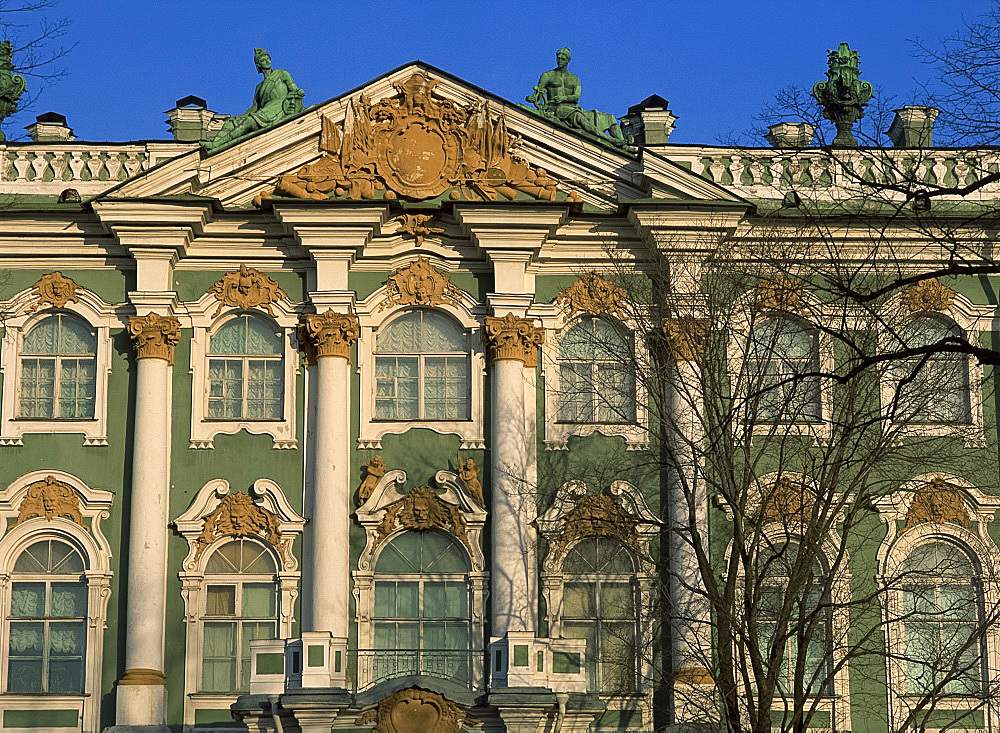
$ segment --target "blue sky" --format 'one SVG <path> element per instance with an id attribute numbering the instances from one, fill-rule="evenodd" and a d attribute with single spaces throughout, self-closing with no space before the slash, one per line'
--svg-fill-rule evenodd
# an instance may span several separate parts
<path id="1" fill-rule="evenodd" d="M 113 0 L 63 0 L 53 13 L 70 17 L 69 40 L 77 44 L 67 61 L 71 74 L 43 92 L 35 109 L 5 126 L 11 139 L 38 114 L 49 110 L 63 113 L 81 140 L 111 140 L 166 138 L 165 111 L 186 94 L 201 95 L 216 112 L 239 113 L 248 107 L 258 79 L 252 60 L 254 45 L 269 49 L 276 67 L 287 69 L 306 94 L 306 105 L 329 99 L 410 60 L 421 59 L 511 101 L 523 101 L 541 72 L 554 66 L 554 50 L 569 45 L 574 53 L 569 69 L 582 78 L 582 106 L 623 115 L 629 106 L 656 92 L 667 99 L 679 119 L 672 142 L 714 143 L 751 129 L 755 112 L 780 88 L 793 82 L 805 86 L 824 78 L 826 51 L 844 40 L 861 53 L 862 76 L 903 102 L 921 101 L 913 93 L 932 72 L 912 56 L 912 38 L 936 41 L 991 8 L 993 0 L 784 0 L 661 0 L 657 2 L 600 2 L 582 0 L 566 3 L 410 1 L 238 2 L 231 0 L 204 2 Z"/>

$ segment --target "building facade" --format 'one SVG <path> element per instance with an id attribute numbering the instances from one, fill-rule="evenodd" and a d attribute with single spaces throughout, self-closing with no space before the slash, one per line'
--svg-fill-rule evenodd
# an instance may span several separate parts
<path id="1" fill-rule="evenodd" d="M 617 124 L 574 104 L 536 101 L 536 111 L 509 103 L 434 68 L 414 62 L 330 101 L 303 108 L 292 79 L 266 74 L 252 112 L 226 119 L 190 96 L 169 113 L 173 140 L 120 144 L 79 142 L 56 116 L 38 122 L 31 142 L 6 144 L 0 157 L 0 517 L 0 712 L 5 730 L 60 730 L 331 730 L 650 731 L 703 718 L 690 701 L 714 696 L 712 612 L 684 578 L 698 563 L 674 530 L 678 513 L 648 454 L 661 449 L 662 405 L 594 343 L 638 353 L 655 348 L 616 303 L 628 294 L 612 282 L 625 257 L 636 272 L 649 267 L 636 252 L 668 252 L 672 292 L 696 294 L 709 239 L 752 226 L 804 187 L 835 203 L 865 171 L 833 169 L 819 152 L 669 145 L 673 119 L 664 99 L 650 96 Z M 996 484 L 996 430 L 987 369 L 961 354 L 935 371 L 937 381 L 965 368 L 964 392 L 912 429 L 962 444 L 951 470 L 914 461 L 898 488 L 869 512 L 882 534 L 857 551 L 856 575 L 884 575 L 913 561 L 919 548 L 960 548 L 985 616 L 994 594 Z M 835 644 L 820 651 L 833 671 L 813 728 L 896 730 L 907 717 L 906 680 L 914 675 L 913 651 L 884 666 L 838 658 Z M 937 327 L 988 345 L 997 311 L 989 276 L 936 281 L 919 312 Z M 775 410 L 794 404 L 807 433 L 821 441 L 836 412 L 832 389 L 782 395 Z M 963 179 L 983 151 L 930 151 L 918 174 L 931 185 Z M 788 357 L 810 367 L 836 359 L 826 329 L 787 335 Z M 994 729 L 993 702 L 954 692 L 956 711 L 976 700 L 961 729 Z M 703 494 L 693 510 L 694 527 L 724 526 L 734 510 Z M 674 337 L 676 369 L 697 385 L 697 342 Z M 1000 649 L 988 628 L 975 652 L 987 687 Z M 664 619 L 665 598 L 696 621 L 684 630 Z M 831 635 L 847 635 L 852 619 L 834 611 Z M 695 484 L 700 461 L 674 462 Z M 691 405 L 676 395 L 669 404 L 679 422 Z M 783 483 L 762 471 L 762 497 Z M 905 644 L 890 628 L 882 644 Z"/>

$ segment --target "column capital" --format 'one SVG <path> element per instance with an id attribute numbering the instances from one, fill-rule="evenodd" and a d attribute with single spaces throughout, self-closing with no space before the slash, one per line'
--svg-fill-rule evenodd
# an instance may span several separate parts
<path id="1" fill-rule="evenodd" d="M 150 313 L 144 316 L 136 316 L 129 319 L 128 331 L 133 343 L 137 359 L 154 358 L 166 360 L 169 365 L 173 365 L 174 349 L 179 342 L 181 325 L 179 320 L 172 316 L 161 316 L 155 313 Z"/>
<path id="2" fill-rule="evenodd" d="M 527 367 L 537 366 L 536 351 L 544 341 L 544 329 L 536 327 L 533 320 L 516 316 L 509 313 L 502 317 L 487 317 L 483 332 L 483 339 L 489 350 L 492 361 L 505 360 L 519 360 Z"/>
<path id="3" fill-rule="evenodd" d="M 315 349 L 315 358 L 336 357 L 350 360 L 350 346 L 357 341 L 360 335 L 360 327 L 356 315 L 337 313 L 331 310 L 318 314 L 310 314 L 306 316 L 302 329 L 303 339 Z"/>

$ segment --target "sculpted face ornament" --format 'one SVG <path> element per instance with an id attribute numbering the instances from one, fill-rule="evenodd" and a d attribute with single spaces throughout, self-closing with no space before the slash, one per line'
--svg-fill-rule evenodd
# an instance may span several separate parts
<path id="1" fill-rule="evenodd" d="M 196 540 L 197 547 L 196 560 L 201 556 L 205 549 L 221 537 L 258 537 L 270 543 L 281 555 L 285 554 L 285 542 L 280 535 L 280 518 L 264 507 L 257 504 L 249 495 L 241 493 L 232 493 L 226 495 L 216 509 L 205 517 L 202 531 Z"/>
<path id="2" fill-rule="evenodd" d="M 72 279 L 65 276 L 60 272 L 54 272 L 42 276 L 36 283 L 31 295 L 38 299 L 30 310 L 33 312 L 45 306 L 60 308 L 64 307 L 67 303 L 80 301 L 77 295 L 79 287 Z"/>
<path id="3" fill-rule="evenodd" d="M 459 290 L 452 284 L 448 276 L 435 269 L 427 258 L 418 255 L 417 260 L 406 267 L 398 270 L 386 280 L 387 296 L 382 308 L 392 305 L 434 306 L 446 303 L 459 303 L 461 299 Z"/>
<path id="4" fill-rule="evenodd" d="M 220 302 L 214 315 L 218 316 L 226 305 L 244 309 L 260 307 L 273 317 L 271 304 L 286 296 L 277 283 L 265 274 L 254 268 L 247 268 L 245 264 L 241 264 L 238 272 L 230 272 L 225 275 L 210 288 L 208 292 L 214 295 Z"/>
<path id="5" fill-rule="evenodd" d="M 83 522 L 80 510 L 79 498 L 75 490 L 70 486 L 52 476 L 47 476 L 40 481 L 35 482 L 29 486 L 19 508 L 18 523 L 37 517 L 50 521 L 57 517 L 65 517 L 82 526 Z"/>
<path id="6" fill-rule="evenodd" d="M 424 531 L 437 528 L 450 533 L 460 540 L 472 552 L 465 519 L 457 505 L 441 500 L 433 489 L 427 486 L 420 486 L 412 489 L 401 499 L 387 506 L 382 520 L 377 529 L 377 545 L 397 529 L 402 528 L 419 531 Z"/>

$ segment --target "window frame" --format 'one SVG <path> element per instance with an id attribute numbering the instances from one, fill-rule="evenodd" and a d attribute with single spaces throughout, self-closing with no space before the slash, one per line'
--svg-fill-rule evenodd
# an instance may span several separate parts
<path id="1" fill-rule="evenodd" d="M 242 353 L 226 354 L 213 352 L 211 347 L 212 339 L 228 326 L 242 319 L 253 320 L 269 325 L 268 320 L 250 312 L 233 313 L 211 330 L 209 341 L 209 349 L 206 357 L 208 361 L 209 387 L 206 397 L 206 421 L 224 421 L 280 422 L 283 416 L 256 418 L 249 417 L 249 402 L 251 362 L 278 363 L 280 374 L 283 359 L 282 346 L 284 331 L 272 321 L 271 322 L 275 327 L 275 335 L 278 341 L 277 352 L 270 354 L 256 354 Z M 215 417 L 211 416 L 213 400 L 226 398 L 212 396 L 212 386 L 214 381 L 211 375 L 213 361 L 228 362 L 239 362 L 242 388 L 240 398 L 241 409 L 239 416 L 225 416 Z M 280 412 L 284 405 L 285 382 L 282 374 L 281 387 L 282 397 L 278 400 Z"/>
<path id="2" fill-rule="evenodd" d="M 0 372 L 3 376 L 2 394 L 0 394 L 0 446 L 23 446 L 23 436 L 30 434 L 83 434 L 83 446 L 108 446 L 108 393 L 113 354 L 111 330 L 125 329 L 126 325 L 123 309 L 107 303 L 90 291 L 78 287 L 76 291 L 77 300 L 68 302 L 63 307 L 34 310 L 35 299 L 30 290 L 21 291 L 9 300 L 0 302 L 0 310 L 6 310 L 10 315 L 3 325 L 5 329 L 0 340 Z M 33 327 L 46 318 L 58 314 L 74 316 L 86 324 L 96 333 L 96 347 L 94 356 L 95 372 L 93 416 L 84 418 L 43 418 L 21 417 L 20 396 L 22 381 L 24 336 Z"/>
<path id="3" fill-rule="evenodd" d="M 377 333 L 403 313 L 415 310 L 420 307 L 396 304 L 387 287 L 383 286 L 374 292 L 365 300 L 356 304 L 355 312 L 359 320 L 360 336 L 357 345 L 357 372 L 360 377 L 358 447 L 364 449 L 382 449 L 382 436 L 402 434 L 414 427 L 425 428 L 441 434 L 452 434 L 461 437 L 460 450 L 485 449 L 484 403 L 486 370 L 486 362 L 481 331 L 488 309 L 484 304 L 463 290 L 455 288 L 454 297 L 427 309 L 455 320 L 467 336 L 470 392 L 469 399 L 469 418 L 461 420 L 396 420 L 375 418 L 375 405 L 377 381 L 375 371 Z"/>
<path id="4" fill-rule="evenodd" d="M 96 411 L 96 394 L 97 330 L 88 322 L 69 312 L 57 310 L 34 322 L 30 327 L 25 329 L 22 335 L 22 346 L 19 353 L 18 378 L 19 378 L 17 415 L 19 420 L 49 420 L 53 421 L 92 420 Z M 60 349 L 50 353 L 28 353 L 24 345 L 28 336 L 45 322 L 54 319 L 60 327 L 63 319 L 81 322 L 89 329 L 93 342 L 93 351 L 64 354 Z M 69 361 L 81 362 L 86 361 L 93 362 L 95 400 L 89 415 L 64 416 L 56 413 L 60 411 L 60 407 L 64 366 Z M 26 362 L 33 361 L 49 360 L 53 361 L 53 375 L 52 416 L 24 415 L 25 370 Z"/>
<path id="5" fill-rule="evenodd" d="M 302 380 L 297 379 L 300 372 L 300 357 L 296 332 L 299 316 L 286 297 L 270 303 L 271 315 L 260 309 L 243 309 L 221 305 L 213 293 L 206 293 L 198 301 L 186 305 L 192 331 L 190 343 L 191 403 L 191 426 L 190 449 L 209 450 L 214 448 L 214 440 L 217 435 L 234 435 L 242 430 L 252 435 L 271 435 L 274 449 L 295 449 L 299 446 L 296 434 L 296 397 L 302 386 Z M 242 316 L 250 316 L 275 327 L 276 333 L 280 334 L 280 350 L 282 382 L 281 419 L 219 418 L 209 417 L 208 405 L 211 386 L 209 362 L 213 357 L 210 351 L 211 338 L 227 323 Z M 187 328 L 189 324 L 182 321 L 182 327 Z M 244 382 L 244 401 L 247 390 Z M 217 355 L 225 358 L 229 355 Z"/>

